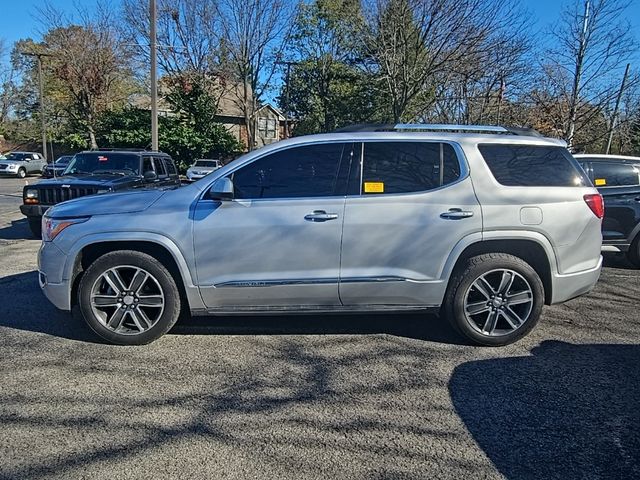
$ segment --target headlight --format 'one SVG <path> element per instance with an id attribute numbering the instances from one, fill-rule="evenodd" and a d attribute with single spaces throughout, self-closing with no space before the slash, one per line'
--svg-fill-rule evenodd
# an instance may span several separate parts
<path id="1" fill-rule="evenodd" d="M 24 203 L 27 204 L 38 204 L 39 202 L 38 193 L 38 189 L 32 188 L 27 188 L 24 193 Z"/>
<path id="2" fill-rule="evenodd" d="M 110 192 L 110 189 L 99 189 L 95 192 L 98 194 L 101 194 Z"/>
<path id="3" fill-rule="evenodd" d="M 45 242 L 51 241 L 57 237 L 63 230 L 72 225 L 86 222 L 90 217 L 60 219 L 50 218 L 45 215 L 42 220 L 42 240 Z"/>

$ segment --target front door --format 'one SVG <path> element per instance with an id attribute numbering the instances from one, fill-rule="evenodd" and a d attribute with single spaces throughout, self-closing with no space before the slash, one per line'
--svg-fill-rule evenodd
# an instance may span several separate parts
<path id="1" fill-rule="evenodd" d="M 194 208 L 194 242 L 198 283 L 206 306 L 212 310 L 233 308 L 249 309 L 339 305 L 338 282 L 340 259 L 340 246 L 345 200 L 346 179 L 350 160 L 351 144 L 326 143 L 291 147 L 268 154 L 240 167 L 229 175 L 234 185 L 234 199 L 230 201 L 214 201 L 203 197 Z"/>
<path id="2" fill-rule="evenodd" d="M 453 145 L 447 143 L 411 141 L 385 141 L 360 143 L 356 157 L 359 161 L 361 176 L 354 182 L 357 192 L 351 191 L 346 202 L 344 220 L 341 277 L 339 292 L 343 305 L 435 306 L 441 302 L 446 283 L 442 276 L 445 263 L 457 243 L 467 235 L 482 231 L 482 214 L 465 163 Z"/>

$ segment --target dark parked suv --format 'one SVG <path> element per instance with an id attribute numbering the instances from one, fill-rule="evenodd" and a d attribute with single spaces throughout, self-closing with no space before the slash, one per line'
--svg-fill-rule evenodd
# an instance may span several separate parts
<path id="1" fill-rule="evenodd" d="M 55 204 L 83 196 L 141 188 L 154 188 L 179 186 L 180 182 L 177 169 L 170 156 L 162 152 L 119 150 L 94 150 L 77 153 L 63 172 L 64 178 L 45 180 L 33 185 L 25 186 L 23 190 L 23 203 L 20 207 L 21 212 L 28 217 L 30 227 L 36 238 L 41 236 L 41 220 L 46 210 Z"/>
<path id="2" fill-rule="evenodd" d="M 604 199 L 605 207 L 605 215 L 603 221 L 603 251 L 609 251 L 626 252 L 628 258 L 636 266 L 640 268 L 640 157 L 633 157 L 589 154 L 591 155 L 576 155 L 575 158 L 581 163 L 594 185 L 598 188 Z"/>

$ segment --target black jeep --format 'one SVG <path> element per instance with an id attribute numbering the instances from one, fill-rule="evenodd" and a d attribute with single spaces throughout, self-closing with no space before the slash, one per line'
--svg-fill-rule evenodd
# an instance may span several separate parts
<path id="1" fill-rule="evenodd" d="M 179 186 L 180 182 L 177 169 L 170 156 L 162 152 L 119 150 L 93 150 L 77 153 L 59 178 L 41 181 L 37 184 L 25 186 L 23 190 L 23 203 L 20 207 L 21 212 L 27 216 L 31 230 L 36 237 L 41 237 L 41 219 L 48 208 L 58 203 L 84 196 L 136 188 L 154 188 Z"/>

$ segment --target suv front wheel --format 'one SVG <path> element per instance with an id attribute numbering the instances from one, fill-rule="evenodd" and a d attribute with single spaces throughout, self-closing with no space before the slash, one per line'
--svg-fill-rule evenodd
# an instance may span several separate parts
<path id="1" fill-rule="evenodd" d="M 499 253 L 481 255 L 468 259 L 463 267 L 459 269 L 452 279 L 445 300 L 445 313 L 454 328 L 474 344 L 490 346 L 503 346 L 514 342 L 528 334 L 535 326 L 540 318 L 544 302 L 544 288 L 539 276 L 531 266 L 521 259 L 512 255 Z"/>
<path id="2" fill-rule="evenodd" d="M 78 300 L 81 313 L 86 322 L 99 336 L 112 343 L 122 345 L 140 345 L 150 343 L 168 332 L 177 320 L 180 312 L 180 295 L 175 281 L 169 271 L 157 260 L 151 256 L 137 251 L 116 251 L 103 255 L 91 264 L 82 277 L 78 291 Z"/>

